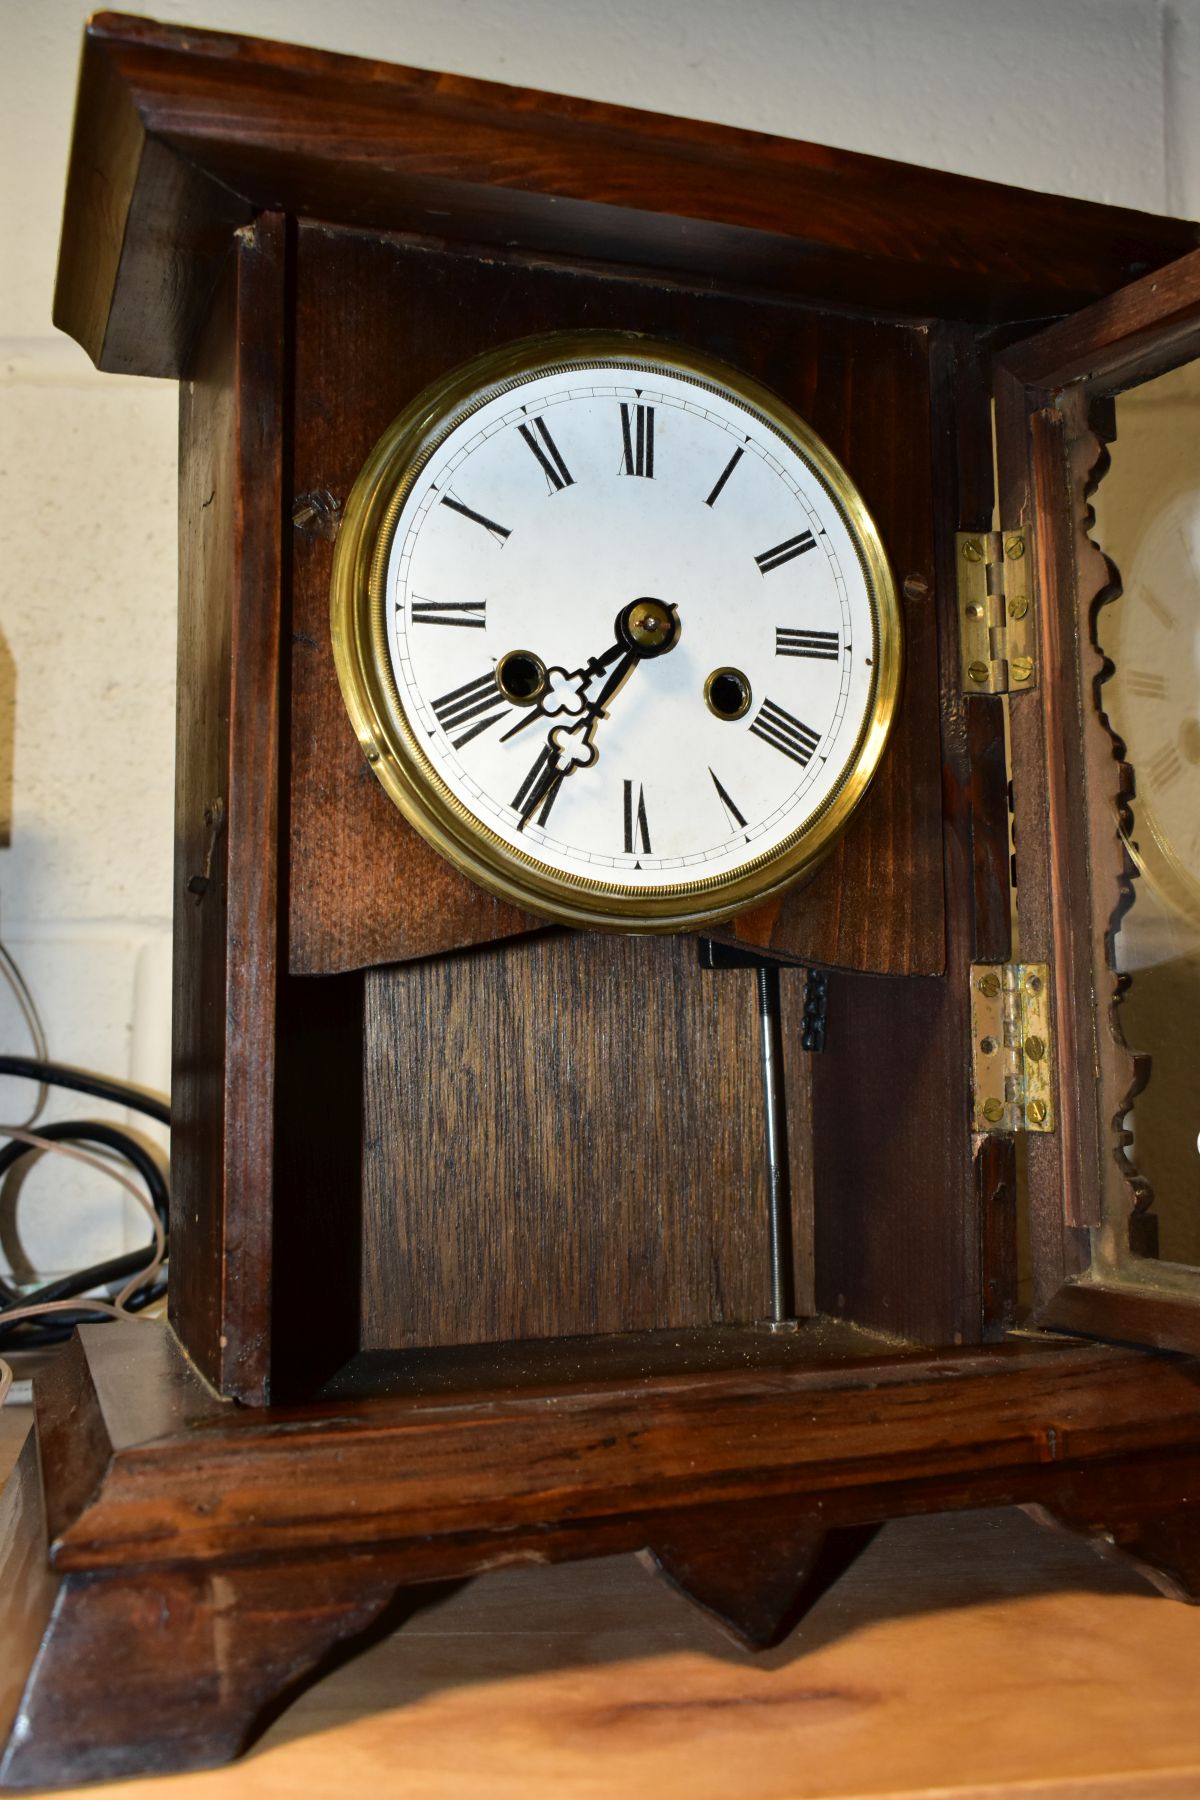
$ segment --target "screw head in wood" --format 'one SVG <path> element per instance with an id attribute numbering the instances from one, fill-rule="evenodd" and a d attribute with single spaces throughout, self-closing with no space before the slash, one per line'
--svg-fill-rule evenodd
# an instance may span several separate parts
<path id="1" fill-rule="evenodd" d="M 968 673 L 972 681 L 978 684 L 983 684 L 988 680 L 989 672 L 988 664 L 978 661 L 973 661 L 968 668 Z"/>
<path id="2" fill-rule="evenodd" d="M 1044 1057 L 1046 1047 L 1044 1041 L 1035 1034 L 1026 1039 L 1024 1047 L 1026 1056 L 1031 1062 L 1038 1062 Z"/>
<path id="3" fill-rule="evenodd" d="M 982 976 L 978 982 L 979 991 L 989 998 L 995 998 L 1000 992 L 1000 979 L 994 972 L 990 971 Z"/>
<path id="4" fill-rule="evenodd" d="M 1030 1121 L 1035 1124 L 1041 1124 L 1045 1122 L 1048 1111 L 1046 1101 L 1034 1097 L 1027 1105 L 1027 1115 Z"/>
<path id="5" fill-rule="evenodd" d="M 965 559 L 974 563 L 980 562 L 983 558 L 983 548 L 978 539 L 967 539 L 963 546 L 963 554 Z"/>
<path id="6" fill-rule="evenodd" d="M 1018 560 L 1025 555 L 1025 543 L 1022 537 L 1014 535 L 1005 540 L 1005 554 L 1009 559 Z"/>
<path id="7" fill-rule="evenodd" d="M 1031 657 L 1025 656 L 1019 656 L 1012 659 L 1010 663 L 1010 672 L 1014 680 L 1020 682 L 1026 682 L 1031 678 L 1033 671 L 1033 661 Z"/>
<path id="8" fill-rule="evenodd" d="M 987 1098 L 984 1103 L 982 1109 L 985 1118 L 992 1123 L 997 1123 L 1003 1118 L 1004 1112 L 1003 1104 L 997 1098 Z"/>
<path id="9" fill-rule="evenodd" d="M 1016 595 L 1008 602 L 1007 609 L 1009 616 L 1015 619 L 1023 619 L 1028 613 L 1029 605 L 1027 597 L 1022 595 Z"/>

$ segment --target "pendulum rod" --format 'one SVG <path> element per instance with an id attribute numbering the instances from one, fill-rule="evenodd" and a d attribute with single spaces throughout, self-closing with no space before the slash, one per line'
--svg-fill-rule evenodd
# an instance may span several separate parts
<path id="1" fill-rule="evenodd" d="M 783 1063 L 779 968 L 762 962 L 756 969 L 760 1017 L 766 1149 L 770 1288 L 770 1324 L 783 1327 L 793 1321 L 790 1215 L 790 1193 Z"/>

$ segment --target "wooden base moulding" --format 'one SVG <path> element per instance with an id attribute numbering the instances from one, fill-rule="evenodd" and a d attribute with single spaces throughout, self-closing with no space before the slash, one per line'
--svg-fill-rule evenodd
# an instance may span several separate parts
<path id="1" fill-rule="evenodd" d="M 38 1385 L 38 1427 L 0 1504 L 1 1783 L 16 1789 L 204 1767 L 236 1755 L 301 1685 L 454 1582 L 497 1566 L 641 1550 L 676 1585 L 751 1646 L 774 1643 L 885 1519 L 936 1509 L 1025 1503 L 1131 1557 L 1171 1592 L 1200 1596 L 1200 1397 L 1192 1364 L 1105 1347 L 1038 1342 L 865 1361 L 844 1355 L 780 1366 L 436 1392 L 292 1409 L 246 1409 L 218 1400 L 195 1374 L 163 1327 L 87 1327 Z"/>

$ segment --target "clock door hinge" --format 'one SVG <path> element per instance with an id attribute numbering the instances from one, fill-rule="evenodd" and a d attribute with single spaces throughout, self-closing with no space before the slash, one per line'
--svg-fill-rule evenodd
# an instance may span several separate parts
<path id="1" fill-rule="evenodd" d="M 1029 576 L 1032 545 L 1028 526 L 1016 531 L 957 533 L 956 555 L 961 677 L 964 693 L 996 694 L 1033 688 L 1037 681 L 1034 621 Z"/>
<path id="2" fill-rule="evenodd" d="M 973 1070 L 973 1129 L 978 1132 L 1052 1132 L 1055 1127 L 1049 969 L 1044 963 L 972 964 L 971 969 L 971 1010 Z"/>

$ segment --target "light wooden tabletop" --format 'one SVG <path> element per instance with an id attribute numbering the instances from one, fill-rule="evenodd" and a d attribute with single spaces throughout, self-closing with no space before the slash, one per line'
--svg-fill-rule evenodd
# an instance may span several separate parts
<path id="1" fill-rule="evenodd" d="M 495 1573 L 457 1591 L 302 1695 L 240 1764 L 206 1774 L 92 1788 L 88 1794 L 142 1800 L 321 1800 L 349 1795 L 443 1800 L 843 1800 L 866 1795 L 951 1800 L 1195 1800 L 1200 1794 L 1200 1611 L 1160 1598 L 1131 1573 L 1102 1563 L 1084 1544 L 1042 1529 L 1019 1512 L 997 1511 L 892 1523 L 780 1650 L 756 1657 L 742 1651 L 632 1558 Z M 0 1476 L 7 1472 L 30 1414 L 11 1406 L 0 1411 Z"/>

